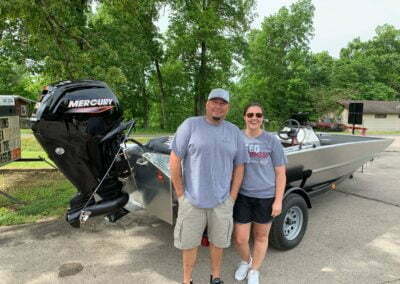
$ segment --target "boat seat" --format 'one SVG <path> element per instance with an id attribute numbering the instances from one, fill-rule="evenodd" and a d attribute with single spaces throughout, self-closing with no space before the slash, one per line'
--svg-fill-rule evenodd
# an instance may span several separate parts
<path id="1" fill-rule="evenodd" d="M 166 154 L 170 154 L 171 151 L 170 146 L 170 145 L 172 141 L 172 136 L 166 136 L 162 137 L 156 138 L 150 140 L 147 144 L 143 145 L 147 148 L 146 149 L 152 152 L 154 152 Z"/>

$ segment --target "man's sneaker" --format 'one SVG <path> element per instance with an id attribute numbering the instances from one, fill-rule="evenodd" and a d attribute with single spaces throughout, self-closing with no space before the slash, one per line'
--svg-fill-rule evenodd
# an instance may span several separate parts
<path id="1" fill-rule="evenodd" d="M 247 262 L 242 260 L 239 264 L 237 269 L 235 273 L 235 279 L 241 281 L 245 279 L 252 264 L 252 259 L 251 257 L 249 262 Z"/>
<path id="2" fill-rule="evenodd" d="M 259 278 L 260 272 L 258 270 L 254 270 L 252 269 L 248 272 L 247 279 L 247 283 L 250 284 L 259 284 Z"/>
<path id="3" fill-rule="evenodd" d="M 224 282 L 219 278 L 213 278 L 212 274 L 211 276 L 210 274 L 210 284 L 223 284 Z"/>

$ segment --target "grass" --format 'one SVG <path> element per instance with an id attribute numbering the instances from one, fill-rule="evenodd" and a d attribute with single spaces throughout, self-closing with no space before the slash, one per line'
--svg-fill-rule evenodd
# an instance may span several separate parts
<path id="1" fill-rule="evenodd" d="M 400 131 L 368 131 L 367 129 L 367 135 L 400 135 Z"/>
<path id="2" fill-rule="evenodd" d="M 21 151 L 22 158 L 36 158 L 43 157 L 51 163 L 53 162 L 48 158 L 47 152 L 46 153 L 33 135 L 31 129 L 21 129 L 21 143 L 22 153 Z M 1 168 L 6 170 L 16 169 L 20 170 L 21 169 L 51 169 L 51 166 L 44 162 L 25 162 L 21 161 L 17 162 L 13 162 L 6 165 Z M 145 132 L 139 133 L 134 133 L 134 138 L 142 143 L 145 143 L 151 138 L 146 135 L 156 135 L 162 136 L 168 134 L 164 134 Z M 145 135 L 144 137 L 139 136 L 141 135 Z"/>
<path id="3" fill-rule="evenodd" d="M 21 134 L 32 134 L 32 130 L 30 129 L 20 129 Z"/>
<path id="4" fill-rule="evenodd" d="M 70 199 L 76 191 L 72 184 L 65 179 L 59 172 L 40 172 L 36 171 L 25 173 L 0 173 L 0 190 L 7 193 L 26 204 L 17 204 L 0 194 L 0 226 L 9 225 L 14 225 L 35 222 L 44 218 L 54 217 L 58 217 L 64 214 Z"/>
<path id="5" fill-rule="evenodd" d="M 27 135 L 21 135 L 21 143 L 22 153 L 21 151 L 22 158 L 37 158 L 42 157 L 49 161 L 46 153 L 33 135 L 29 135 L 28 133 L 24 133 Z M 21 162 L 16 162 L 10 163 L 1 168 L 5 169 L 50 169 L 51 166 L 44 162 L 23 162 L 19 161 Z"/>
<path id="6" fill-rule="evenodd" d="M 160 129 L 156 128 L 151 128 L 147 129 L 135 129 L 133 132 L 133 133 L 135 136 L 138 135 L 157 135 L 162 136 L 169 135 L 173 132 Z"/>
<path id="7" fill-rule="evenodd" d="M 12 162 L 0 168 L 10 170 L 0 174 L 0 190 L 25 203 L 26 204 L 17 204 L 0 194 L 0 226 L 22 224 L 35 222 L 44 218 L 64 216 L 69 200 L 77 190 L 74 187 L 62 174 L 57 171 L 51 172 L 44 172 L 39 170 L 52 168 L 44 162 Z M 43 157 L 50 161 L 47 155 L 35 138 L 30 130 L 22 131 L 21 139 L 22 155 L 23 158 L 34 158 Z M 135 139 L 142 143 L 148 142 L 149 137 L 141 137 L 135 134 Z M 25 172 L 11 171 L 14 170 L 29 169 L 34 171 Z M 142 133 L 147 135 L 150 133 Z"/>

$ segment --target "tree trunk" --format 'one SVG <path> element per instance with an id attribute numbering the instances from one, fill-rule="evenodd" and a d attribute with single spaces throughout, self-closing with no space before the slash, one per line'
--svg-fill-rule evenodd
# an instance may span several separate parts
<path id="1" fill-rule="evenodd" d="M 207 78 L 206 65 L 207 61 L 206 56 L 206 45 L 205 41 L 201 41 L 201 50 L 200 65 L 198 77 L 197 91 L 195 99 L 195 114 L 198 115 L 203 115 L 205 112 L 205 106 L 207 91 Z"/>
<path id="2" fill-rule="evenodd" d="M 206 68 L 207 62 L 206 54 L 207 48 L 206 43 L 204 39 L 203 40 L 202 38 L 201 43 L 200 65 L 199 72 L 197 78 L 197 85 L 195 99 L 195 115 L 203 115 L 205 112 L 205 105 L 208 85 L 207 82 L 207 72 Z M 202 9 L 204 13 L 207 10 L 208 2 L 207 0 L 203 0 L 202 3 Z"/>
<path id="3" fill-rule="evenodd" d="M 159 95 L 160 100 L 161 112 L 160 127 L 161 129 L 165 129 L 166 125 L 165 103 L 166 97 L 165 91 L 163 85 L 163 80 L 159 65 L 159 63 L 157 59 L 154 60 L 154 61 L 156 68 L 158 82 L 160 90 L 160 97 Z"/>
<path id="4" fill-rule="evenodd" d="M 143 100 L 143 128 L 148 128 L 149 120 L 149 101 L 147 95 L 145 73 L 144 67 L 143 69 L 142 80 L 141 85 L 141 89 Z"/>

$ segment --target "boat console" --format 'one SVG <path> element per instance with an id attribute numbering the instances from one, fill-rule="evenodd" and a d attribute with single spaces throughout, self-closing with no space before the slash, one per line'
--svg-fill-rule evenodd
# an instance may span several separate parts
<path id="1" fill-rule="evenodd" d="M 318 137 L 311 126 L 304 123 L 303 125 L 297 120 L 292 118 L 284 122 L 281 128 L 282 129 L 277 132 L 277 136 L 281 141 L 284 147 L 299 146 L 301 148 L 304 146 L 311 146 L 313 147 L 320 146 L 320 141 Z"/>

